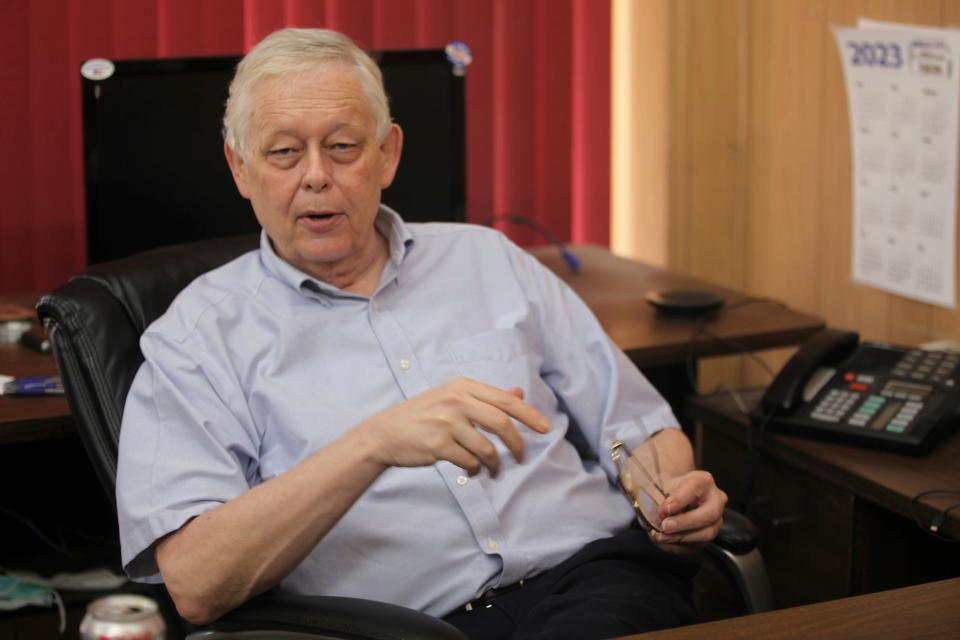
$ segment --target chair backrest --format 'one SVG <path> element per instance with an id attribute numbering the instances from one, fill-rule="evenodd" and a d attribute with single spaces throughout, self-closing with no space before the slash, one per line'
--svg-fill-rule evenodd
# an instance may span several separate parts
<path id="1" fill-rule="evenodd" d="M 115 261 L 92 266 L 40 299 L 36 309 L 50 339 L 71 411 L 77 423 L 80 436 L 96 471 L 110 498 L 114 500 L 119 435 L 124 404 L 132 381 L 143 360 L 139 345 L 140 336 L 150 323 L 163 314 L 180 291 L 195 278 L 257 247 L 258 236 L 248 235 L 165 247 Z"/>

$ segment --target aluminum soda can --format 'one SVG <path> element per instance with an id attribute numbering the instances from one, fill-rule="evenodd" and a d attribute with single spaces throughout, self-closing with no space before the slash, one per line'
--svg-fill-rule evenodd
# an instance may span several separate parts
<path id="1" fill-rule="evenodd" d="M 119 594 L 103 597 L 93 601 L 87 608 L 87 612 L 80 625 L 80 637 L 84 640 L 165 640 L 165 624 L 155 601 L 145 596 L 129 594 Z"/>

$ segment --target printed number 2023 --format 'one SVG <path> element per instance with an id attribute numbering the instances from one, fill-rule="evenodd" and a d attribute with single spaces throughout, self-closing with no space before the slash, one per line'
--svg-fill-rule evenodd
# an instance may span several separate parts
<path id="1" fill-rule="evenodd" d="M 899 68 L 904 64 L 900 46 L 895 43 L 869 42 L 848 42 L 847 44 L 852 50 L 851 64 L 855 66 L 867 66 L 893 68 Z"/>

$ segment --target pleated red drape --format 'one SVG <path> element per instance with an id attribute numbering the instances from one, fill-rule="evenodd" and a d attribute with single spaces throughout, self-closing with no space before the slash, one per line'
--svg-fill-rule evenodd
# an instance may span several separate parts
<path id="1" fill-rule="evenodd" d="M 238 54 L 246 51 L 265 34 L 284 26 L 321 26 L 340 30 L 371 49 L 435 48 L 457 39 L 468 42 L 475 60 L 467 75 L 467 219 L 480 223 L 494 214 L 519 213 L 533 218 L 567 241 L 609 243 L 610 0 L 0 0 L 0 293 L 46 289 L 60 283 L 85 265 L 84 213 L 79 66 L 92 56 L 116 59 Z M 530 244 L 544 241 L 527 229 L 503 227 L 518 242 Z"/>

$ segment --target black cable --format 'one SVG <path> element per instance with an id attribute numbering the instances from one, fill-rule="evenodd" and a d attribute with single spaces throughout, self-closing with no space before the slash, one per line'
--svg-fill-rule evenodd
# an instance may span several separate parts
<path id="1" fill-rule="evenodd" d="M 766 429 L 769 423 L 775 415 L 775 411 L 768 411 L 757 422 L 754 428 L 747 431 L 747 448 L 748 458 L 740 504 L 738 510 L 747 515 L 751 515 L 751 505 L 759 464 L 759 458 Z"/>
<path id="2" fill-rule="evenodd" d="M 701 327 L 694 333 L 693 340 L 699 335 L 705 335 L 711 338 L 715 341 L 730 347 L 739 352 L 737 355 L 746 356 L 760 365 L 771 377 L 775 377 L 776 374 L 766 362 L 755 354 L 753 350 L 740 343 L 735 340 L 719 336 L 703 327 Z M 688 351 L 692 352 L 692 344 Z"/>
<path id="3" fill-rule="evenodd" d="M 566 265 L 574 275 L 579 274 L 581 267 L 580 259 L 547 227 L 526 216 L 518 214 L 501 214 L 492 216 L 484 222 L 484 226 L 491 226 L 496 222 L 506 222 L 514 225 L 526 227 L 535 231 L 558 249 Z"/>
<path id="4" fill-rule="evenodd" d="M 942 529 L 952 511 L 960 508 L 960 502 L 956 502 L 941 510 L 933 517 L 929 524 L 925 524 L 918 512 L 919 500 L 924 497 L 933 495 L 952 496 L 960 496 L 960 490 L 948 489 L 931 489 L 916 494 L 911 500 L 910 506 L 915 524 L 926 533 L 942 541 L 953 543 L 960 543 L 960 539 L 943 533 Z"/>
<path id="5" fill-rule="evenodd" d="M 748 297 L 726 306 L 718 312 L 699 317 L 688 343 L 686 355 L 686 371 L 689 387 L 698 393 L 695 365 L 694 350 L 698 337 L 704 335 L 719 343 L 731 348 L 739 355 L 746 356 L 757 363 L 773 378 L 776 374 L 766 362 L 751 349 L 736 340 L 720 336 L 707 329 L 706 324 L 710 321 L 737 309 L 754 304 L 771 304 L 785 308 L 783 303 L 771 299 Z M 742 494 L 738 510 L 748 515 L 756 480 L 762 441 L 768 425 L 774 416 L 774 412 L 770 411 L 757 420 L 751 417 L 750 422 L 754 428 L 748 430 L 746 439 L 748 458 Z"/>
<path id="6" fill-rule="evenodd" d="M 719 336 L 708 330 L 705 325 L 708 322 L 737 309 L 754 304 L 771 304 L 785 308 L 783 303 L 768 298 L 745 298 L 723 308 L 718 312 L 699 318 L 687 346 L 686 355 L 686 371 L 689 385 L 692 390 L 697 391 L 698 387 L 696 382 L 694 350 L 697 339 L 700 335 L 706 335 L 715 341 L 730 347 L 740 355 L 746 356 L 758 363 L 772 378 L 776 375 L 767 363 L 757 356 L 753 350 L 735 340 Z"/>
<path id="7" fill-rule="evenodd" d="M 0 507 L 0 515 L 3 515 L 16 521 L 32 532 L 35 536 L 52 549 L 63 555 L 72 556 L 77 555 L 66 546 L 61 535 L 59 541 L 55 541 L 44 533 L 38 526 L 29 519 L 12 510 L 5 507 Z"/>

